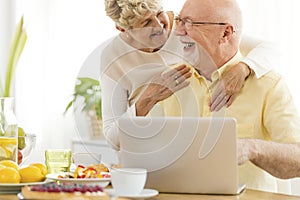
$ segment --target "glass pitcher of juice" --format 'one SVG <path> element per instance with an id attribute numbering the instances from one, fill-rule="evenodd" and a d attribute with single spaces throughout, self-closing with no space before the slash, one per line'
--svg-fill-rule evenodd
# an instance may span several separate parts
<path id="1" fill-rule="evenodd" d="M 16 162 L 17 162 L 18 143 L 17 142 L 18 136 L 18 132 L 17 121 L 14 112 L 13 107 L 14 109 L 14 98 L 10 97 L 0 97 L 0 160 L 12 160 Z"/>

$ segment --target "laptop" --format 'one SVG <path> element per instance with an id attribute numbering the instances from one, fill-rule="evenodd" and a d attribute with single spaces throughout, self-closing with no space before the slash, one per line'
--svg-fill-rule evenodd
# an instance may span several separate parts
<path id="1" fill-rule="evenodd" d="M 178 193 L 217 194 L 238 194 L 244 189 L 245 185 L 240 185 L 238 177 L 237 150 L 236 137 L 236 122 L 234 118 L 219 118 L 169 117 L 134 117 L 130 118 L 122 118 L 118 120 L 120 143 L 120 163 L 122 167 L 132 167 L 147 168 L 148 174 L 145 188 L 150 188 L 158 190 L 159 192 Z"/>

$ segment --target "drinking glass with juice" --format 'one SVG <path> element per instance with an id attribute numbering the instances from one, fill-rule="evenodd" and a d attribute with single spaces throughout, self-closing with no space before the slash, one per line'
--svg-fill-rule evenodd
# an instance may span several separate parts
<path id="1" fill-rule="evenodd" d="M 71 158 L 71 150 L 69 149 L 49 149 L 45 151 L 45 159 L 48 172 L 49 173 L 70 172 Z"/>

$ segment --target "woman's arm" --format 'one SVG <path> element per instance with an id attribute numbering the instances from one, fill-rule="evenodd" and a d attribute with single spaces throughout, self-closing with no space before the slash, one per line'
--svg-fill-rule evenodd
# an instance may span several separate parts
<path id="1" fill-rule="evenodd" d="M 103 132 L 104 136 L 108 142 L 115 150 L 119 150 L 119 145 L 120 147 L 118 133 L 119 132 L 117 122 L 119 118 L 125 115 L 131 116 L 135 116 L 135 110 L 134 106 L 128 108 L 129 103 L 128 102 L 128 98 L 127 91 L 121 87 L 118 83 L 105 74 L 103 74 L 100 81 L 101 82 L 102 102 L 102 112 Z"/>
<path id="2" fill-rule="evenodd" d="M 279 50 L 274 43 L 264 41 L 253 38 L 243 34 L 242 39 L 240 45 L 240 50 L 242 54 L 243 54 L 245 58 L 241 61 L 246 64 L 252 69 L 255 74 L 257 78 L 259 78 L 268 72 L 272 68 L 277 65 L 281 61 L 279 60 L 280 54 Z"/>
<path id="3" fill-rule="evenodd" d="M 228 108 L 232 104 L 236 96 L 240 90 L 243 86 L 244 82 L 251 73 L 255 73 L 256 77 L 259 78 L 265 74 L 270 71 L 271 68 L 279 63 L 279 52 L 275 45 L 269 42 L 258 40 L 254 38 L 243 35 L 240 45 L 240 51 L 245 57 L 244 59 L 225 73 L 222 78 L 222 82 L 219 87 L 212 95 L 210 105 L 211 111 L 217 111 L 221 109 L 225 104 Z"/>

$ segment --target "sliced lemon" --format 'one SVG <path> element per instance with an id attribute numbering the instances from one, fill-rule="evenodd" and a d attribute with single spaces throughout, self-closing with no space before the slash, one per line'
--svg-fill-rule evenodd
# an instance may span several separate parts
<path id="1" fill-rule="evenodd" d="M 0 145 L 0 152 L 1 154 L 6 156 L 6 158 L 10 158 L 10 157 L 12 153 L 11 151 L 7 149 L 4 145 Z"/>
<path id="2" fill-rule="evenodd" d="M 1 147 L 2 145 L 0 147 L 0 154 L 2 158 L 7 157 L 6 155 L 6 151 Z M 5 155 L 5 156 L 4 157 L 4 155 Z"/>
<path id="3" fill-rule="evenodd" d="M 17 138 L 13 138 L 5 137 L 4 138 L 0 138 L 0 155 L 5 155 L 6 158 L 10 158 L 12 154 L 12 151 L 7 147 L 9 146 L 16 145 L 17 143 Z"/>
<path id="4" fill-rule="evenodd" d="M 3 137 L 4 138 L 0 138 L 0 144 L 2 145 L 6 144 L 4 145 L 16 145 L 17 143 L 17 138 Z"/>

